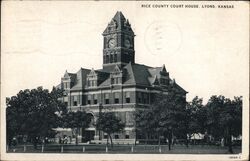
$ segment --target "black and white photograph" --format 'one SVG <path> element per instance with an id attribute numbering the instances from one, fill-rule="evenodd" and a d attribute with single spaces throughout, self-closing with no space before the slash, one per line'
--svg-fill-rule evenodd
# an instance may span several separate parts
<path id="1" fill-rule="evenodd" d="M 1 7 L 1 160 L 189 160 L 249 160 L 249 2 L 238 1 L 88 1 L 3 1 Z"/>

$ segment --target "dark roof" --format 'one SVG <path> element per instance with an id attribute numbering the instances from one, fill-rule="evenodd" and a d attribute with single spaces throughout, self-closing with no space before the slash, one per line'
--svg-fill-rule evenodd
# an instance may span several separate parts
<path id="1" fill-rule="evenodd" d="M 173 86 L 174 88 L 184 93 L 189 93 L 185 90 L 174 81 Z"/>
<path id="2" fill-rule="evenodd" d="M 152 67 L 149 67 L 144 65 L 138 64 L 132 64 L 132 68 L 134 76 L 135 82 L 138 85 L 144 85 L 149 86 L 150 84 L 149 80 L 147 79 L 151 76 L 148 70 L 148 69 Z"/>
<path id="3" fill-rule="evenodd" d="M 113 28 L 116 31 L 124 31 L 129 32 L 133 34 L 134 34 L 134 33 L 128 20 L 129 19 L 126 19 L 121 11 L 117 11 L 115 15 L 112 19 L 111 21 L 106 28 L 103 33 L 104 35 L 110 32 L 109 29 Z M 111 32 L 113 32 L 112 30 Z"/>
<path id="4" fill-rule="evenodd" d="M 61 89 L 61 85 L 62 87 L 61 83 L 56 86 L 54 87 L 57 89 Z"/>
<path id="5" fill-rule="evenodd" d="M 86 81 L 87 73 L 88 75 L 91 70 L 82 68 L 76 73 L 76 80 L 75 84 L 71 89 L 73 90 L 82 89 L 84 88 L 86 84 Z"/>
<path id="6" fill-rule="evenodd" d="M 138 85 L 147 86 L 158 85 L 159 83 L 160 74 L 161 70 L 166 72 L 165 66 L 159 67 L 152 67 L 141 64 L 132 63 L 130 62 L 125 66 L 121 69 L 119 68 L 123 73 L 123 84 L 128 85 Z M 79 90 L 84 88 L 86 84 L 87 79 L 87 75 L 92 71 L 90 69 L 86 69 L 82 68 L 76 73 L 68 73 L 67 70 L 64 76 L 72 78 L 75 78 L 74 84 L 76 84 L 70 89 L 75 90 Z M 100 74 L 102 79 L 101 84 L 100 82 L 99 87 L 105 87 L 110 86 L 111 82 L 111 79 L 109 75 L 113 72 L 116 67 L 115 66 L 111 69 L 107 70 L 100 69 L 96 70 L 94 70 L 98 75 Z M 169 78 L 170 82 L 169 86 L 170 88 L 175 87 L 178 91 L 182 92 L 187 93 L 184 89 L 177 84 L 173 78 L 173 80 Z"/>

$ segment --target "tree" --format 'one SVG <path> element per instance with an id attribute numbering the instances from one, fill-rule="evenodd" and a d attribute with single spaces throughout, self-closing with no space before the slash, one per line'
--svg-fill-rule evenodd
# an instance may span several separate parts
<path id="1" fill-rule="evenodd" d="M 145 130 L 145 132 L 149 132 L 150 130 L 155 133 L 157 134 L 158 140 L 158 144 L 160 147 L 160 140 L 161 136 L 165 136 L 168 140 L 169 150 L 171 150 L 172 137 L 174 133 L 178 134 L 178 130 L 179 131 L 184 128 L 185 120 L 184 122 L 185 114 L 185 103 L 186 105 L 185 99 L 178 94 L 173 92 L 169 92 L 168 94 L 160 94 L 156 96 L 156 100 L 154 104 L 149 108 L 143 111 L 140 111 L 136 113 L 136 123 L 138 130 Z"/>
<path id="2" fill-rule="evenodd" d="M 172 139 L 173 135 L 178 135 L 183 129 L 185 125 L 185 111 L 186 101 L 182 96 L 175 92 L 170 92 L 166 95 L 162 95 L 164 94 L 158 96 L 156 104 L 153 105 L 153 110 L 155 114 L 156 120 L 156 129 L 159 134 L 159 138 L 161 133 L 168 139 L 168 142 L 169 150 L 171 150 Z M 160 142 L 160 137 L 159 140 Z"/>
<path id="3" fill-rule="evenodd" d="M 186 141 L 187 148 L 188 146 L 189 141 L 194 134 L 204 133 L 205 127 L 206 117 L 206 113 L 204 113 L 204 107 L 202 103 L 203 101 L 201 97 L 200 99 L 197 95 L 196 97 L 194 97 L 192 101 L 187 103 L 186 110 L 185 125 L 184 134 L 188 135 L 187 136 Z"/>
<path id="4" fill-rule="evenodd" d="M 123 131 L 125 127 L 125 123 L 124 123 L 117 117 L 116 116 L 114 112 L 102 112 L 98 118 L 96 123 L 96 127 L 98 130 L 102 130 L 103 132 L 107 133 L 108 137 L 107 138 L 107 146 L 108 144 L 108 138 L 110 138 L 111 144 L 112 149 L 113 147 L 112 136 L 110 136 L 114 133 L 117 133 Z"/>
<path id="5" fill-rule="evenodd" d="M 76 144 L 78 144 L 78 136 L 80 128 L 86 129 L 85 128 L 89 127 L 89 125 L 91 121 L 91 119 L 88 114 L 84 111 L 77 111 L 75 112 L 71 111 L 69 112 L 64 115 L 63 114 L 62 120 L 64 127 L 69 128 L 76 128 Z"/>
<path id="6" fill-rule="evenodd" d="M 208 134 L 210 134 L 217 140 L 224 138 L 226 139 L 226 142 L 228 146 L 228 151 L 233 154 L 232 143 L 232 136 L 238 137 L 237 136 L 241 135 L 242 119 L 242 97 L 234 97 L 234 100 L 231 100 L 222 96 L 212 96 L 209 100 L 206 106 L 207 106 L 208 117 L 207 121 L 208 127 Z"/>
<path id="7" fill-rule="evenodd" d="M 63 95 L 62 91 L 57 89 L 53 88 L 50 93 L 47 89 L 43 89 L 41 86 L 36 89 L 31 90 L 27 89 L 25 90 L 21 90 L 17 95 L 10 98 L 6 98 L 6 103 L 7 107 L 6 110 L 7 132 L 7 139 L 9 143 L 11 139 L 15 136 L 19 135 L 26 136 L 34 141 L 36 137 L 42 138 L 51 136 L 56 134 L 53 128 L 59 127 L 59 114 L 66 110 L 66 106 L 58 99 Z"/>
<path id="8" fill-rule="evenodd" d="M 148 142 L 149 136 L 151 136 L 151 134 L 155 132 L 153 131 L 154 127 L 154 114 L 152 110 L 148 109 L 137 109 L 134 114 L 135 115 L 136 129 L 138 133 L 145 134 L 146 136 L 146 145 Z M 149 121 L 150 120 L 152 121 Z"/>

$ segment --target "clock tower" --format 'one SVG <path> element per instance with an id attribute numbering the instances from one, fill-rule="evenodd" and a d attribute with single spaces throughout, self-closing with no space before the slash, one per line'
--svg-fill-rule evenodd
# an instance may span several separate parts
<path id="1" fill-rule="evenodd" d="M 104 38 L 103 57 L 103 69 L 111 70 L 114 66 L 118 65 L 121 68 L 130 62 L 133 63 L 135 62 L 134 39 L 134 33 L 129 22 L 119 10 L 112 19 L 102 34 Z"/>

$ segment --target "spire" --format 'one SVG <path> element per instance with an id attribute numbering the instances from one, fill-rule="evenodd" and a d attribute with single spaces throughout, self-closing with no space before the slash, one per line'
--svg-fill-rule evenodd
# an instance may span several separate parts
<path id="1" fill-rule="evenodd" d="M 65 77 L 69 77 L 69 74 L 67 70 L 66 69 L 64 76 Z"/>
<path id="2" fill-rule="evenodd" d="M 126 19 L 122 13 L 123 12 L 117 11 L 115 15 L 112 20 L 116 21 L 118 24 L 118 26 L 120 26 L 124 25 L 124 22 L 126 22 Z"/>
<path id="3" fill-rule="evenodd" d="M 165 65 L 164 63 L 161 69 L 162 72 L 167 72 L 165 66 Z"/>

